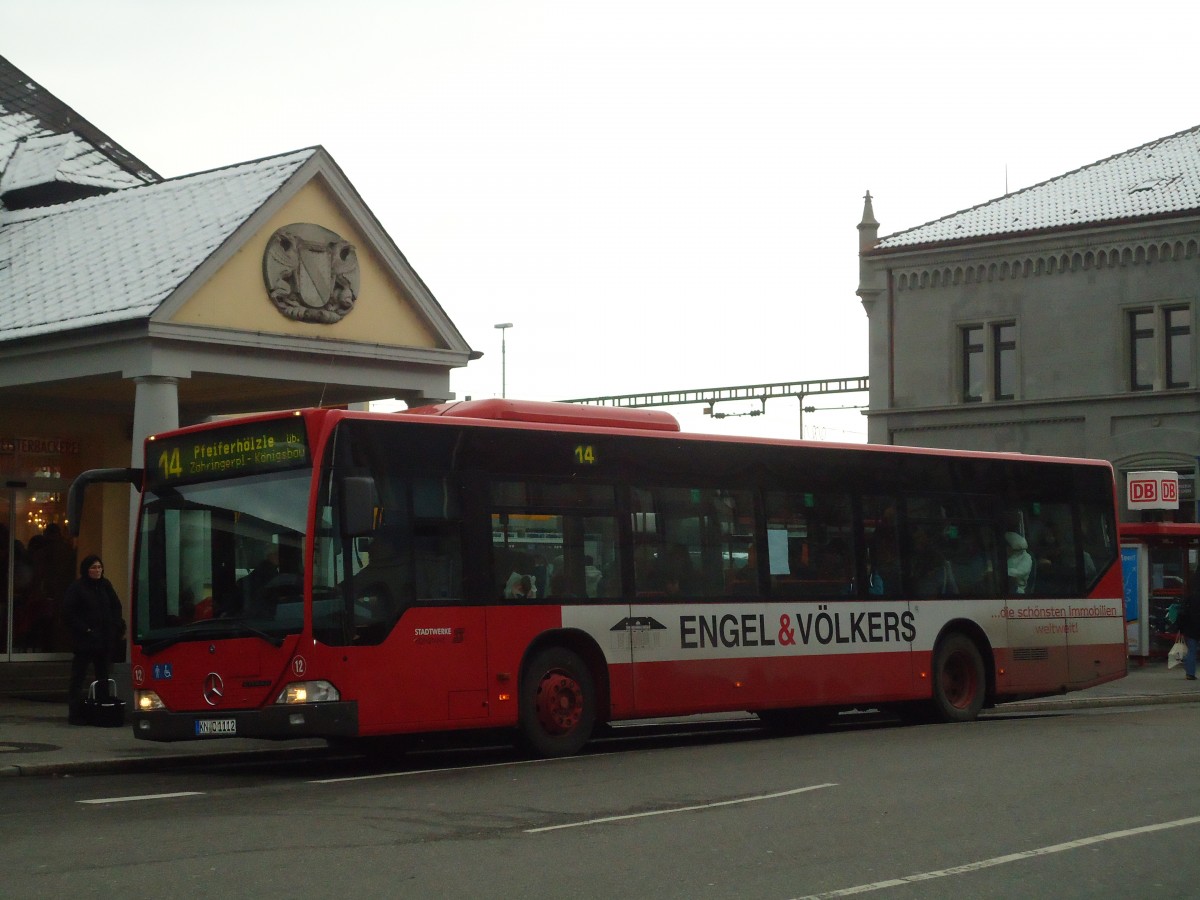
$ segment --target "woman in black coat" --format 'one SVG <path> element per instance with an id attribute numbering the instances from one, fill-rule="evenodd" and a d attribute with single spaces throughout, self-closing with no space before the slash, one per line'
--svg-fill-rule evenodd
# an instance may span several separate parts
<path id="1" fill-rule="evenodd" d="M 97 686 L 97 697 L 107 697 L 110 660 L 114 645 L 124 636 L 125 628 L 120 602 L 112 585 L 104 576 L 104 565 L 97 555 L 89 555 L 80 564 L 80 577 L 66 589 L 63 604 L 65 621 L 71 636 L 74 651 L 69 688 L 69 720 L 75 724 L 82 724 L 83 693 L 85 678 L 89 665 L 94 669 Z"/>

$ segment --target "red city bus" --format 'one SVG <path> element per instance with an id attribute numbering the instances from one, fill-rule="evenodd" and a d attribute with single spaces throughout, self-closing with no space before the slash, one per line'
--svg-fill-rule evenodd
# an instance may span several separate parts
<path id="1" fill-rule="evenodd" d="M 886 707 L 964 722 L 998 701 L 1081 689 L 1126 675 L 1126 659 L 1113 471 L 1102 461 L 686 435 L 666 412 L 485 399 L 385 414 L 319 409 L 228 420 L 157 435 L 145 443 L 146 469 L 85 472 L 72 487 L 71 521 L 77 523 L 85 484 L 126 478 L 142 489 L 132 608 L 133 729 L 141 739 L 172 741 L 232 736 L 353 738 L 481 728 L 513 729 L 527 748 L 543 756 L 575 753 L 602 722 L 737 710 L 753 711 L 769 724 L 789 724 L 850 709 Z"/>

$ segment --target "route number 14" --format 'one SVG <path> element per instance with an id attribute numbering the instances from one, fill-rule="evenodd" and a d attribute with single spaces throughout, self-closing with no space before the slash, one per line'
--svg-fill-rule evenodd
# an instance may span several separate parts
<path id="1" fill-rule="evenodd" d="M 165 450 L 160 454 L 158 462 L 162 477 L 166 479 L 173 477 L 179 477 L 182 473 L 182 469 L 180 452 L 178 448 L 170 450 Z"/>

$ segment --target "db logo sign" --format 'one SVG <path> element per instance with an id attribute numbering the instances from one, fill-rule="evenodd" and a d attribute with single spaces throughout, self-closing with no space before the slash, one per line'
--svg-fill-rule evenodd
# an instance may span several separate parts
<path id="1" fill-rule="evenodd" d="M 1158 500 L 1158 482 L 1154 480 L 1131 480 L 1129 484 L 1130 498 L 1132 502 L 1153 502 Z"/>
<path id="2" fill-rule="evenodd" d="M 1131 472 L 1127 477 L 1127 503 L 1130 509 L 1179 509 L 1179 486 L 1178 473 L 1171 471 L 1145 471 L 1143 472 Z"/>

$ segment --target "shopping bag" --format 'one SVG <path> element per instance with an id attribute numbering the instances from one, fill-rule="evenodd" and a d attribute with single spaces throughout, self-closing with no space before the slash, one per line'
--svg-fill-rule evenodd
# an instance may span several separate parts
<path id="1" fill-rule="evenodd" d="M 1167 665 L 1168 669 L 1173 668 L 1183 663 L 1185 657 L 1187 653 L 1187 645 L 1181 634 L 1168 653 L 1167 660 Z"/>

